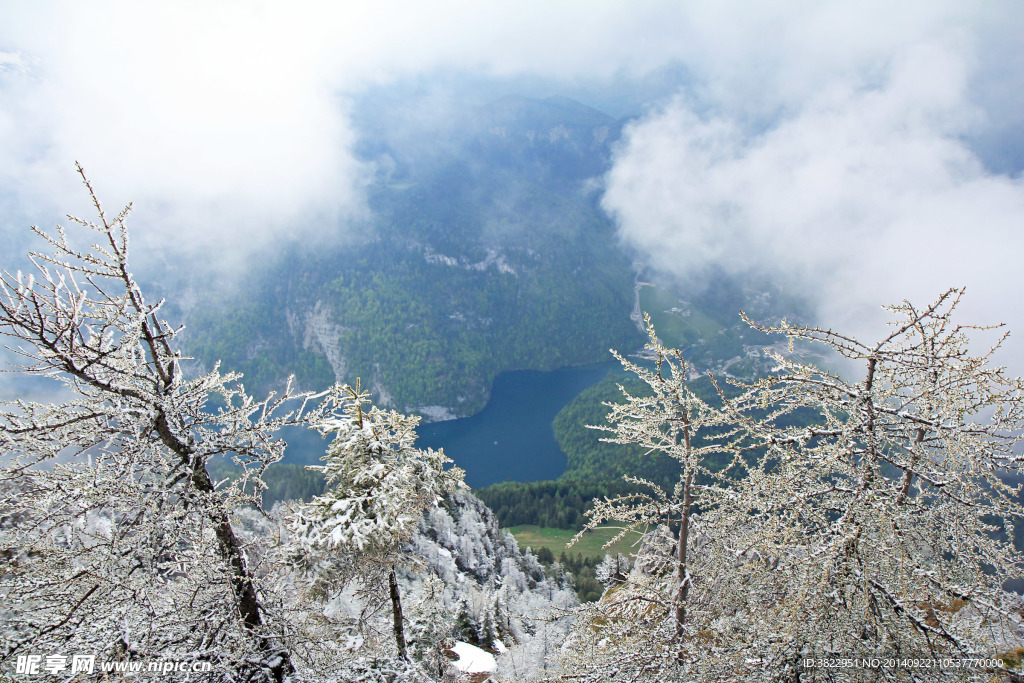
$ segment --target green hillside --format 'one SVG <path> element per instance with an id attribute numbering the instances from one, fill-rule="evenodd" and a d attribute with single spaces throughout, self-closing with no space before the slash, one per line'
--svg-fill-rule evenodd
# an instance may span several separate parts
<path id="1" fill-rule="evenodd" d="M 277 387 L 293 372 L 302 387 L 316 388 L 361 377 L 378 402 L 407 411 L 437 405 L 452 414 L 469 415 L 484 407 L 493 378 L 507 369 L 546 369 L 607 360 L 607 348 L 636 348 L 643 340 L 627 316 L 633 304 L 633 266 L 625 254 L 615 248 L 615 226 L 584 187 L 585 181 L 605 170 L 616 123 L 599 112 L 572 101 L 510 98 L 465 113 L 465 127 L 443 140 L 417 143 L 373 138 L 371 127 L 363 146 L 368 158 L 388 158 L 391 163 L 369 190 L 370 224 L 345 244 L 293 248 L 254 265 L 232 293 L 205 295 L 189 314 L 187 344 L 198 359 L 220 358 L 226 368 L 243 372 L 252 392 Z M 601 146 L 593 145 L 597 128 L 608 138 Z M 557 125 L 561 136 L 540 135 Z"/>

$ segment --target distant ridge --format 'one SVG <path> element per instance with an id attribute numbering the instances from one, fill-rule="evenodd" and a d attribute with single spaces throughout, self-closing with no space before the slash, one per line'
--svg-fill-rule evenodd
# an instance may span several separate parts
<path id="1" fill-rule="evenodd" d="M 510 95 L 484 105 L 481 109 L 485 116 L 491 117 L 494 122 L 512 123 L 537 127 L 547 125 L 562 125 L 587 127 L 610 126 L 616 123 L 614 118 L 594 108 L 567 97 L 555 96 L 542 99 L 531 98 L 519 95 Z"/>

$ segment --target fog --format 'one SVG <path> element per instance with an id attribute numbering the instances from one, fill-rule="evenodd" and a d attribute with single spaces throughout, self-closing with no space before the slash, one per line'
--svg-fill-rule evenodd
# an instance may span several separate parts
<path id="1" fill-rule="evenodd" d="M 200 244 L 222 252 L 263 246 L 279 238 L 306 237 L 361 217 L 364 184 L 375 168 L 354 158 L 350 113 L 352 100 L 371 87 L 422 74 L 437 76 L 451 70 L 497 78 L 537 75 L 547 81 L 608 81 L 616 73 L 645 73 L 664 64 L 673 51 L 672 37 L 660 21 L 670 4 L 652 5 L 643 13 L 611 8 L 593 12 L 584 2 L 543 9 L 540 4 L 450 3 L 429 7 L 390 3 L 244 3 L 225 1 L 163 4 L 46 2 L 7 8 L 0 32 L 0 170 L 4 213 L 46 224 L 67 212 L 87 213 L 88 204 L 73 172 L 73 161 L 81 161 L 108 206 L 136 202 L 135 223 L 146 227 L 135 236 L 147 247 L 163 249 Z"/>
<path id="2" fill-rule="evenodd" d="M 788 22 L 732 26 L 729 43 L 736 50 L 709 51 L 703 71 L 708 84 L 699 97 L 679 96 L 630 126 L 608 177 L 604 206 L 618 219 L 624 240 L 648 255 L 653 266 L 696 282 L 714 266 L 735 274 L 760 271 L 810 295 L 817 305 L 819 321 L 874 339 L 886 314 L 878 307 L 906 299 L 923 306 L 949 287 L 967 286 L 962 319 L 982 323 L 1005 322 L 1024 339 L 1024 312 L 1015 301 L 1024 281 L 1018 260 L 1024 246 L 1024 186 L 1021 179 L 1021 51 L 1016 37 L 1024 26 L 1020 7 L 984 5 L 984 11 L 968 12 L 932 5 L 901 5 L 896 14 L 866 13 L 862 5 L 826 5 L 791 15 Z M 1011 339 L 1011 357 L 1021 357 L 1024 347 Z"/>
<path id="3" fill-rule="evenodd" d="M 73 170 L 76 159 L 85 166 L 108 209 L 135 201 L 134 242 L 139 257 L 172 270 L 183 259 L 230 273 L 269 246 L 285 241 L 337 240 L 370 221 L 365 190 L 387 159 L 360 148 L 367 99 L 417 84 L 417 106 L 374 121 L 392 141 L 417 140 L 423 131 L 442 130 L 455 105 L 516 92 L 529 96 L 569 95 L 618 117 L 633 116 L 603 179 L 603 206 L 618 223 L 623 244 L 659 270 L 696 283 L 710 270 L 768 275 L 814 298 L 820 320 L 871 336 L 878 328 L 880 304 L 908 298 L 924 303 L 949 286 L 966 286 L 965 317 L 978 322 L 1006 321 L 1024 339 L 1024 310 L 1014 300 L 1024 283 L 1016 262 L 1022 250 L 1024 139 L 1024 6 L 1014 2 L 803 3 L 495 3 L 251 3 L 38 2 L 7 6 L 0 32 L 0 237 L 5 251 L 21 251 L 25 226 L 56 224 L 66 212 L 89 215 L 88 201 Z"/>

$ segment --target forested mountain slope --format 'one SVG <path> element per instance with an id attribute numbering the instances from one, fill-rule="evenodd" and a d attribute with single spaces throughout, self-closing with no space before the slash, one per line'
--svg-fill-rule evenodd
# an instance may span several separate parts
<path id="1" fill-rule="evenodd" d="M 557 645 L 566 636 L 572 621 L 568 614 L 578 603 L 570 578 L 558 570 L 546 576 L 544 567 L 528 549 L 522 552 L 509 532 L 499 529 L 493 513 L 469 493 L 458 492 L 424 515 L 406 551 L 414 558 L 412 568 L 398 572 L 403 595 L 407 595 L 410 647 L 413 657 L 428 673 L 437 674 L 439 644 L 464 641 L 501 655 L 497 664 L 510 680 L 522 680 L 535 670 L 552 668 L 559 653 Z M 339 636 L 354 644 L 351 651 L 350 680 L 359 680 L 375 657 L 381 658 L 390 644 L 388 611 L 367 609 L 365 587 L 348 589 L 333 597 L 326 609 L 337 623 Z M 248 510 L 238 512 L 244 537 L 256 541 L 279 533 L 264 515 Z"/>
<path id="2" fill-rule="evenodd" d="M 623 476 L 639 477 L 671 490 L 679 478 L 678 462 L 635 445 L 604 442 L 608 434 L 589 426 L 607 426 L 608 405 L 624 402 L 621 386 L 634 395 L 643 395 L 647 388 L 632 374 L 616 368 L 601 380 L 580 393 L 557 414 L 552 425 L 555 438 L 567 461 L 566 469 L 556 481 L 504 481 L 475 491 L 496 513 L 504 526 L 531 525 L 579 530 L 585 522 L 584 512 L 598 499 L 635 492 L 636 486 L 623 480 Z M 669 283 L 644 283 L 638 290 L 638 309 L 649 314 L 660 339 L 667 345 L 679 348 L 687 360 L 690 390 L 712 404 L 718 403 L 716 390 L 708 378 L 708 372 L 718 379 L 723 391 L 736 391 L 727 381 L 731 377 L 750 379 L 770 373 L 772 362 L 764 356 L 764 349 L 781 341 L 752 328 L 738 316 L 741 308 L 755 319 L 778 319 L 781 310 L 795 311 L 800 319 L 806 310 L 795 296 L 785 296 L 768 282 L 750 278 L 747 282 L 715 275 L 700 289 L 688 292 L 681 285 Z M 631 361 L 650 362 L 639 355 L 631 355 Z"/>
<path id="3" fill-rule="evenodd" d="M 635 348 L 641 339 L 629 316 L 634 296 L 632 263 L 615 244 L 615 226 L 600 208 L 594 179 L 606 169 L 620 125 L 600 112 L 565 98 L 544 100 L 510 97 L 479 107 L 467 107 L 442 124 L 431 124 L 417 137 L 390 138 L 380 119 L 414 103 L 370 102 L 364 105 L 361 153 L 378 169 L 368 193 L 371 222 L 346 242 L 327 248 L 298 246 L 254 266 L 232 294 L 202 298 L 188 316 L 187 344 L 198 360 L 221 358 L 226 367 L 244 372 L 248 384 L 262 389 L 279 385 L 289 373 L 295 373 L 301 386 L 313 388 L 361 377 L 380 403 L 438 418 L 471 414 L 484 406 L 493 377 L 504 369 L 546 369 L 607 359 L 607 348 Z"/>

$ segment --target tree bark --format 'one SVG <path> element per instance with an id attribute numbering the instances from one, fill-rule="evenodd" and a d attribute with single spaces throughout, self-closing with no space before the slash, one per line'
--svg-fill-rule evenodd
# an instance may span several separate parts
<path id="1" fill-rule="evenodd" d="M 692 449 L 690 429 L 690 420 L 685 404 L 681 414 L 684 453 L 687 464 L 686 477 L 683 489 L 683 506 L 677 550 L 677 588 L 675 614 L 676 638 L 681 641 L 683 635 L 686 615 L 685 603 L 687 599 L 690 586 L 690 580 L 687 564 L 688 537 L 692 499 L 693 469 L 689 461 Z"/>
<path id="2" fill-rule="evenodd" d="M 685 603 L 687 599 L 690 586 L 690 578 L 688 572 L 687 561 L 688 537 L 692 496 L 691 491 L 693 476 L 692 469 L 687 475 L 683 492 L 683 511 L 677 548 L 677 589 L 675 611 L 676 637 L 682 638 L 686 615 Z"/>
<path id="3" fill-rule="evenodd" d="M 232 590 L 240 617 L 246 630 L 256 637 L 259 650 L 266 654 L 270 672 L 276 682 L 280 683 L 295 670 L 287 650 L 259 633 L 263 626 L 261 607 L 252 578 L 245 564 L 242 549 L 225 510 L 215 508 L 209 511 L 209 516 L 214 526 L 220 552 L 230 569 Z M 215 494 L 215 487 L 206 469 L 204 461 L 194 458 L 191 448 L 174 434 L 164 413 L 161 409 L 156 420 L 156 430 L 162 442 L 181 457 L 183 463 L 191 464 L 192 474 L 192 485 L 203 494 Z"/>
<path id="4" fill-rule="evenodd" d="M 406 641 L 404 636 L 403 615 L 396 573 L 393 566 L 388 576 L 393 615 L 393 628 L 400 659 L 408 660 Z"/>

